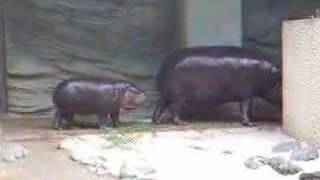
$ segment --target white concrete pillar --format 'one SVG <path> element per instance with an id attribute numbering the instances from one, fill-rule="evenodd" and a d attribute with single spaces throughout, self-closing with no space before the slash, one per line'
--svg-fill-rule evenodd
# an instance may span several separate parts
<path id="1" fill-rule="evenodd" d="M 320 149 L 320 19 L 304 19 L 302 20 L 285 21 L 283 25 L 283 32 L 282 36 L 283 48 L 283 96 L 283 126 L 285 131 L 298 139 L 306 142 Z"/>

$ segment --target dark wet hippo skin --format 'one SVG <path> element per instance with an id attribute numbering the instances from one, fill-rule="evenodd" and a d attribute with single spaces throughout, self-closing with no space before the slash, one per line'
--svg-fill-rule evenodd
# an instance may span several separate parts
<path id="1" fill-rule="evenodd" d="M 72 78 L 64 81 L 58 84 L 53 94 L 53 102 L 56 107 L 56 109 L 53 126 L 54 129 L 61 129 L 63 120 L 66 120 L 69 125 L 73 121 L 74 114 L 89 115 L 93 114 L 97 115 L 99 120 L 97 124 L 101 128 L 105 125 L 107 117 L 111 117 L 113 126 L 116 127 L 119 125 L 119 118 L 120 108 L 133 109 L 143 104 L 146 98 L 143 90 L 132 83 L 127 81 L 107 78 L 87 77 L 80 77 L 78 78 Z"/>
<path id="2" fill-rule="evenodd" d="M 196 47 L 179 50 L 174 53 L 169 55 L 157 74 L 156 85 L 159 92 L 160 96 L 153 114 L 153 122 L 160 125 L 160 117 L 165 108 L 169 110 L 171 118 L 175 124 L 184 124 L 179 117 L 179 113 L 183 106 L 191 106 L 199 108 L 207 108 L 229 102 L 239 102 L 243 125 L 250 126 L 255 125 L 250 121 L 252 112 L 252 101 L 255 97 L 259 97 L 273 104 L 281 105 L 281 74 L 279 69 L 271 63 L 268 57 L 251 50 L 237 47 L 217 46 L 208 46 L 204 47 Z"/>

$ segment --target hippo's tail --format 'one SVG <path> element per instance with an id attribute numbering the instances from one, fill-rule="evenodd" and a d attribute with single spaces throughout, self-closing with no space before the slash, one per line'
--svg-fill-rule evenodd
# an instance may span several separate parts
<path id="1" fill-rule="evenodd" d="M 176 64 L 183 60 L 184 58 L 187 54 L 188 50 L 186 49 L 181 49 L 174 51 L 167 54 L 165 58 L 164 62 L 160 68 L 156 77 L 156 86 L 157 90 L 161 93 L 164 92 L 164 91 L 166 84 L 167 81 L 170 75 L 169 75 L 171 71 L 175 68 Z"/>
<path id="2" fill-rule="evenodd" d="M 173 68 L 174 68 L 176 63 L 175 61 L 174 54 L 170 54 L 168 55 L 167 55 L 164 62 L 160 68 L 156 77 L 156 89 L 161 93 L 162 93 L 166 84 L 167 78 L 168 80 L 168 75 Z"/>
<path id="3" fill-rule="evenodd" d="M 54 90 L 52 94 L 52 100 L 53 104 L 57 107 L 59 103 L 59 101 L 62 101 L 60 100 L 64 98 L 59 97 L 61 96 L 61 92 L 65 87 L 70 80 L 65 80 L 59 83 L 58 84 Z"/>

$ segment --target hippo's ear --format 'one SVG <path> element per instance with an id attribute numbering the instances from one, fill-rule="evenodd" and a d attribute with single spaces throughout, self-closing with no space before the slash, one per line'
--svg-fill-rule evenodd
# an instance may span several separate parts
<path id="1" fill-rule="evenodd" d="M 130 86 L 124 86 L 120 88 L 119 87 L 118 94 L 118 102 L 122 105 L 124 105 L 126 103 L 128 95 L 128 90 Z"/>

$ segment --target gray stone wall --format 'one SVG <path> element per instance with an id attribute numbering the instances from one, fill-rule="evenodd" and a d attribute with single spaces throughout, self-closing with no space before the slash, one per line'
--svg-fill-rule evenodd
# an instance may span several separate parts
<path id="1" fill-rule="evenodd" d="M 275 64 L 281 66 L 281 62 L 282 56 L 281 52 L 282 40 L 282 21 L 288 19 L 300 19 L 316 15 L 316 10 L 320 8 L 320 1 L 318 0 L 252 0 L 242 0 L 243 14 L 243 45 L 254 49 L 258 49 L 272 56 Z"/>
<path id="2" fill-rule="evenodd" d="M 7 36 L 7 55 L 9 112 L 17 114 L 46 115 L 52 111 L 51 93 L 57 83 L 66 78 L 73 76 L 91 75 L 100 76 L 108 76 L 132 80 L 149 89 L 152 85 L 151 80 L 158 68 L 164 55 L 173 49 L 174 3 L 170 0 L 52 0 L 11 0 L 6 2 Z"/>

